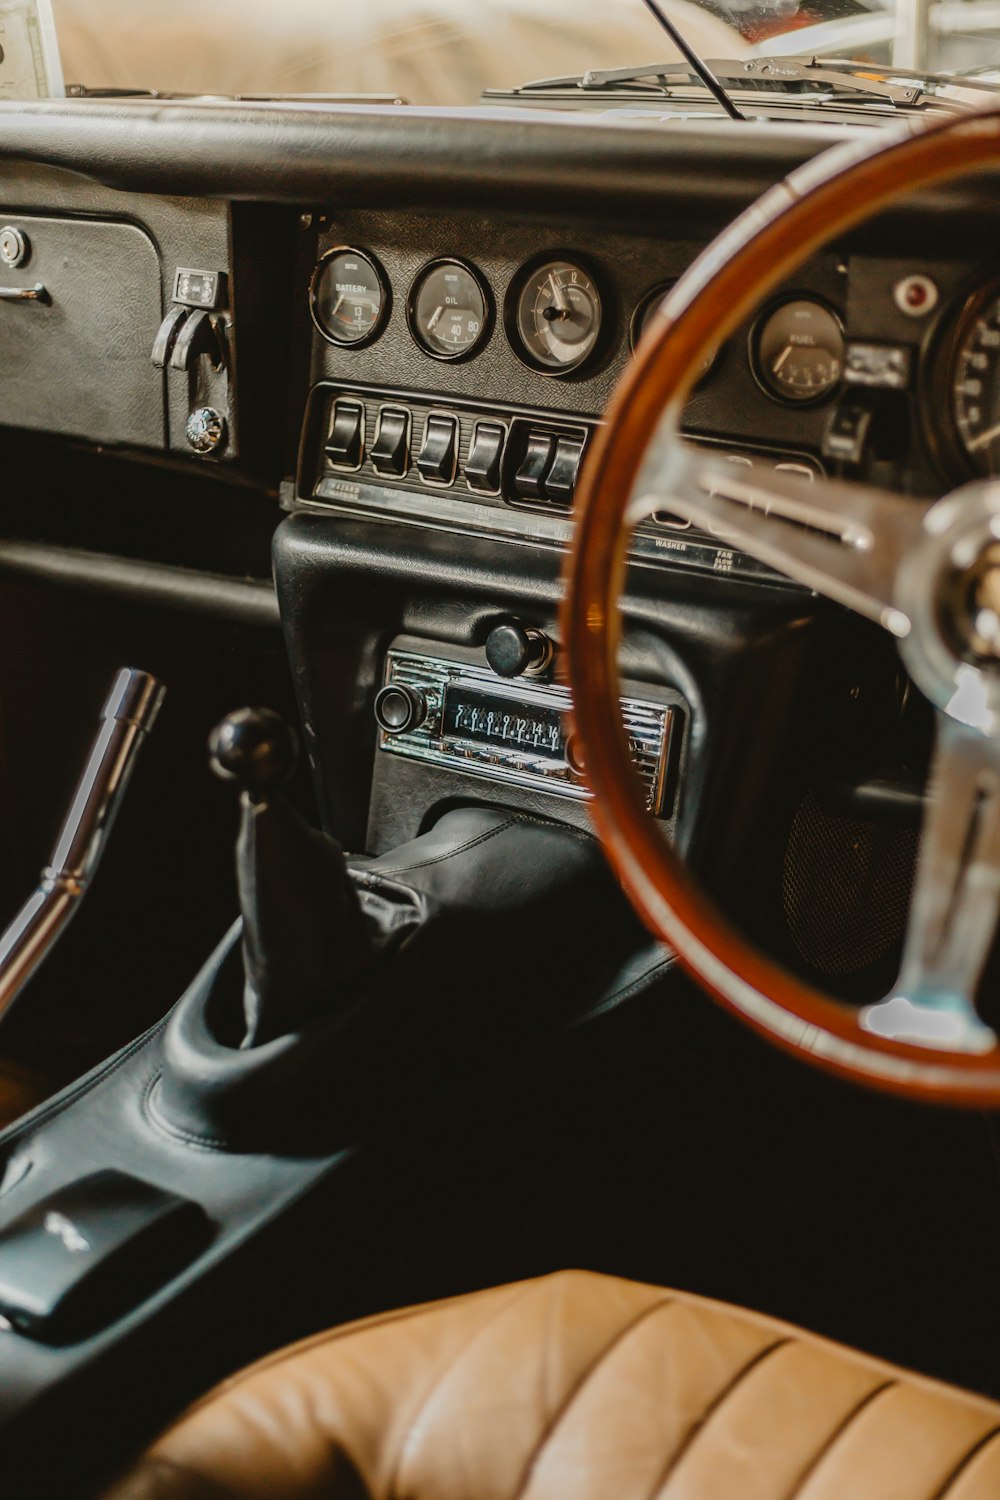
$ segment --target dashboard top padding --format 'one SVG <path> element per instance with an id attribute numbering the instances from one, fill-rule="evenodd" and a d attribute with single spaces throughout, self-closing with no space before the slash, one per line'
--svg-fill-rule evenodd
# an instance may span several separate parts
<path id="1" fill-rule="evenodd" d="M 595 195 L 626 218 L 646 218 L 671 203 L 695 208 L 701 199 L 731 216 L 773 182 L 829 146 L 859 133 L 846 127 L 677 122 L 512 109 L 259 104 L 177 100 L 92 100 L 0 101 L 0 158 L 29 160 L 66 168 L 118 189 L 300 203 L 360 203 L 412 207 L 444 204 L 538 213 L 592 211 Z"/>

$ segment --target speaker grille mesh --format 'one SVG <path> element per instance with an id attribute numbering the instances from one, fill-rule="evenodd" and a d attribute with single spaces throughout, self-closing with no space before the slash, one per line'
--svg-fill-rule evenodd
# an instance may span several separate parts
<path id="1" fill-rule="evenodd" d="M 904 931 L 919 832 L 915 828 L 842 816 L 824 810 L 811 791 L 803 799 L 794 818 L 784 863 L 782 890 L 784 912 L 793 941 L 804 960 L 822 974 L 841 976 L 860 972 L 887 955 Z"/>

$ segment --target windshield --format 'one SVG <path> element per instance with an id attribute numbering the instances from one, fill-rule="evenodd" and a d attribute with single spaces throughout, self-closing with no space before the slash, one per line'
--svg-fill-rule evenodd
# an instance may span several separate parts
<path id="1" fill-rule="evenodd" d="M 99 0 L 51 0 L 66 84 L 190 93 L 245 94 L 336 93 L 398 96 L 414 104 L 470 104 L 486 89 L 504 89 L 536 79 L 680 60 L 678 52 L 640 0 L 359 0 Z M 881 65 L 952 73 L 985 70 L 1000 56 L 1000 0 L 701 0 L 660 0 L 666 12 L 699 54 L 708 59 L 739 59 L 761 54 L 856 59 Z"/>

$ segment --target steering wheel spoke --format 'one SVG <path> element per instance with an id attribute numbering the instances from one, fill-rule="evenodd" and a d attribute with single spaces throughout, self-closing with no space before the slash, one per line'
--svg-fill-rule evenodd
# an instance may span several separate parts
<path id="1" fill-rule="evenodd" d="M 861 1025 L 873 1034 L 921 1045 L 975 1052 L 987 1052 L 997 1044 L 997 1036 L 977 1015 L 973 998 L 995 935 L 1000 909 L 1000 742 L 939 713 L 935 758 L 900 975 L 891 995 L 862 1012 Z"/>
<path id="2" fill-rule="evenodd" d="M 633 526 L 657 512 L 667 510 L 823 595 L 870 618 L 901 639 L 909 633 L 911 620 L 894 602 L 896 576 L 901 560 L 919 539 L 928 503 L 857 483 L 815 477 L 811 482 L 773 470 L 746 470 L 664 434 L 652 445 L 627 516 Z"/>

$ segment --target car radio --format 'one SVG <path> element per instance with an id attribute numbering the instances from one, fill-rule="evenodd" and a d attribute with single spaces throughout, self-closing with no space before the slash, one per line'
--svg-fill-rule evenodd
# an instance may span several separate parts
<path id="1" fill-rule="evenodd" d="M 571 697 L 568 687 L 523 677 L 511 682 L 476 662 L 445 659 L 395 647 L 387 653 L 383 683 L 374 701 L 380 751 L 452 768 L 500 782 L 537 789 L 580 800 L 589 798 L 577 738 L 570 723 Z M 668 762 L 676 711 L 672 706 L 629 696 L 622 699 L 623 718 L 633 763 L 646 792 L 647 808 L 658 816 L 664 809 Z"/>

